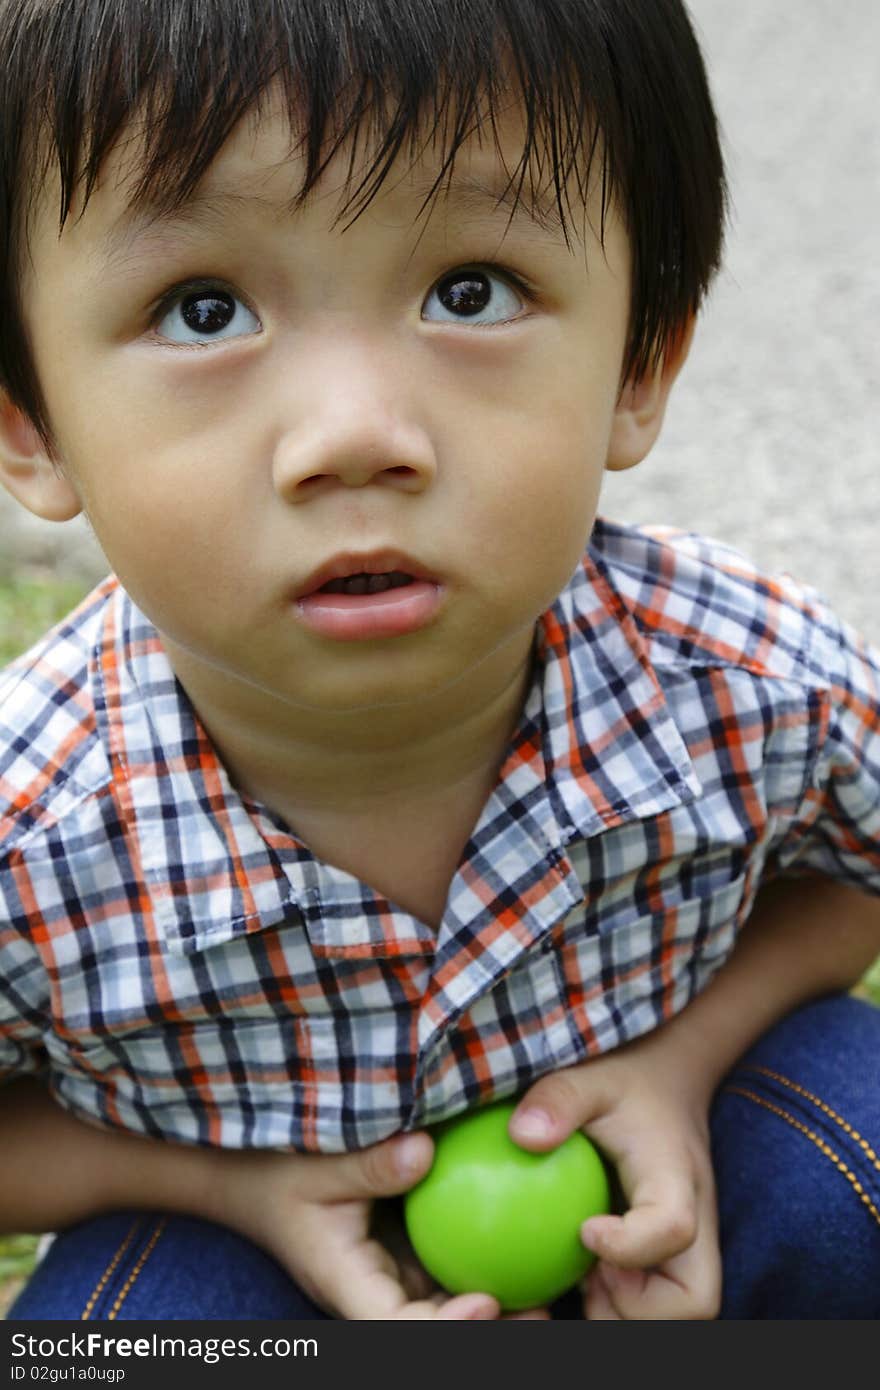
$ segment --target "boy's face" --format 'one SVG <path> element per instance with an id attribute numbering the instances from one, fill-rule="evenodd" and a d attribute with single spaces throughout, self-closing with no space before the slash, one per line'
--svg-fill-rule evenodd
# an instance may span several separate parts
<path id="1" fill-rule="evenodd" d="M 81 220 L 71 219 L 59 239 L 51 188 L 36 220 L 23 298 L 27 325 L 72 504 L 84 506 L 110 562 L 135 600 L 194 670 L 269 693 L 290 705 L 340 710 L 434 696 L 490 658 L 512 669 L 526 661 L 535 623 L 574 572 L 592 526 L 604 468 L 634 463 L 654 440 L 668 382 L 619 400 L 629 307 L 628 238 L 615 216 L 607 220 L 604 255 L 596 237 L 598 201 L 567 248 L 560 229 L 541 229 L 523 213 L 506 231 L 509 212 L 473 191 L 504 176 L 492 139 L 474 140 L 457 157 L 455 179 L 470 185 L 455 201 L 441 198 L 427 221 L 415 217 L 439 166 L 401 164 L 357 222 L 333 228 L 350 152 L 338 156 L 301 212 L 289 213 L 303 168 L 283 113 L 274 110 L 258 124 L 246 120 L 227 143 L 181 220 L 149 226 L 126 222 L 134 143 L 114 155 Z M 301 611 L 295 599 L 316 570 L 341 552 L 364 554 L 389 549 L 413 560 L 437 583 L 399 632 L 322 627 L 322 605 Z M 509 171 L 518 165 L 523 127 L 516 111 L 501 131 Z"/>

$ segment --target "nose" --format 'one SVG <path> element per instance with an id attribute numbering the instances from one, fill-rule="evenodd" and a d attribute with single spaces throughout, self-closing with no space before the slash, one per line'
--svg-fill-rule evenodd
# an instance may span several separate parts
<path id="1" fill-rule="evenodd" d="M 273 461 L 273 480 L 276 491 L 287 503 L 301 504 L 334 487 L 361 488 L 374 484 L 416 494 L 429 488 L 436 474 L 436 457 L 428 432 L 410 416 L 402 396 L 395 400 L 395 378 L 387 366 L 380 377 L 376 361 L 353 365 L 348 355 L 345 372 L 331 371 L 325 357 L 320 382 L 312 372 L 306 391 L 299 398 L 295 420 L 286 425 L 277 439 Z"/>

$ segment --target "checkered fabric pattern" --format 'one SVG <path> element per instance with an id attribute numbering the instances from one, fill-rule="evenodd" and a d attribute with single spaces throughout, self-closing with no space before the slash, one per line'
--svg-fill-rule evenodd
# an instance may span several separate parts
<path id="1" fill-rule="evenodd" d="M 725 961 L 762 880 L 784 872 L 820 872 L 880 894 L 880 658 L 813 593 L 784 576 L 767 577 L 726 546 L 669 529 L 628 527 L 599 520 L 576 575 L 538 624 L 533 682 L 499 779 L 464 852 L 437 933 L 346 872 L 316 859 L 279 818 L 236 793 L 173 673 L 154 629 L 112 578 L 6 674 L 0 687 L 0 1072 L 43 1074 L 60 1104 L 107 1125 L 190 1143 L 332 1152 L 356 1148 L 526 1088 L 534 1079 L 643 1035 L 683 1008 Z"/>

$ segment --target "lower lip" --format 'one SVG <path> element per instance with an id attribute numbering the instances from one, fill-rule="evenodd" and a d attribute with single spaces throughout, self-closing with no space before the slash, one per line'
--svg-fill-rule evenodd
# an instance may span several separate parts
<path id="1" fill-rule="evenodd" d="M 373 594 L 355 595 L 316 592 L 297 600 L 296 607 L 306 626 L 318 635 L 340 641 L 353 641 L 397 637 L 419 630 L 431 621 L 441 606 L 443 595 L 443 586 L 432 582 L 416 581 L 410 585 Z"/>

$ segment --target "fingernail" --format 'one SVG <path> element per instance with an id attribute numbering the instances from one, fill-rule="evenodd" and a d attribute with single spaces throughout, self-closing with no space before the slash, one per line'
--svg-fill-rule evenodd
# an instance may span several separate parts
<path id="1" fill-rule="evenodd" d="M 398 1168 L 402 1176 L 409 1177 L 420 1173 L 424 1169 L 426 1152 L 423 1140 L 418 1135 L 410 1135 L 402 1140 L 397 1147 L 396 1157 Z"/>
<path id="2" fill-rule="evenodd" d="M 545 1111 L 536 1109 L 526 1109 L 515 1116 L 515 1131 L 524 1138 L 537 1139 L 545 1139 L 550 1135 L 552 1128 L 552 1119 Z"/>
<path id="3" fill-rule="evenodd" d="M 592 1221 L 586 1221 L 581 1226 L 579 1232 L 582 1243 L 589 1248 L 595 1250 L 598 1243 L 601 1244 L 603 1233 L 602 1228 L 594 1226 Z"/>
<path id="4" fill-rule="evenodd" d="M 593 1248 L 598 1244 L 607 1246 L 609 1239 L 613 1240 L 615 1234 L 619 1229 L 619 1221 L 612 1217 L 600 1216 L 589 1219 L 583 1223 L 580 1229 L 581 1238 Z"/>

